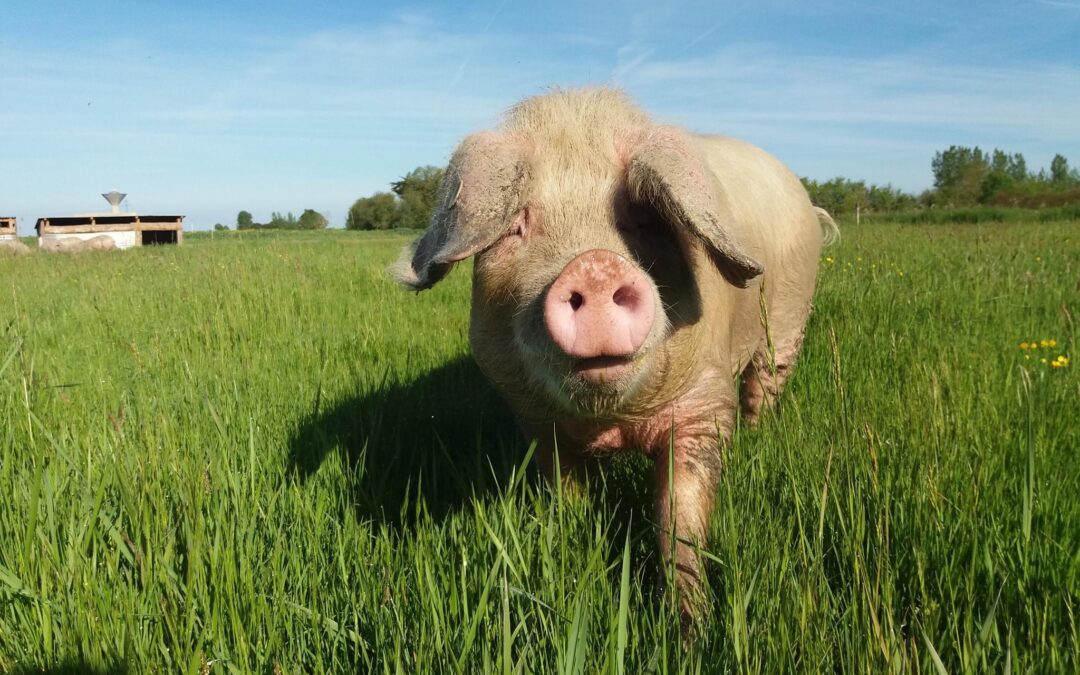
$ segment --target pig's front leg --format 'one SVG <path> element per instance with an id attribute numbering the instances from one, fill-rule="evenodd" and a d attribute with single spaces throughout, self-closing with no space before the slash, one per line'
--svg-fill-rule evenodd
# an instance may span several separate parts
<path id="1" fill-rule="evenodd" d="M 701 565 L 694 547 L 704 547 L 707 539 L 708 527 L 721 467 L 721 451 L 718 439 L 713 437 L 680 438 L 676 436 L 671 444 L 655 453 L 655 510 L 660 527 L 659 542 L 665 570 L 674 568 L 674 592 L 678 597 L 684 630 L 689 629 L 703 599 Z"/>
<path id="2" fill-rule="evenodd" d="M 572 493 L 582 492 L 589 475 L 596 470 L 594 461 L 586 457 L 566 438 L 556 437 L 555 429 L 551 426 L 543 427 L 522 425 L 526 437 L 536 439 L 537 445 L 535 453 L 538 468 L 550 486 L 554 487 L 559 483 Z"/>

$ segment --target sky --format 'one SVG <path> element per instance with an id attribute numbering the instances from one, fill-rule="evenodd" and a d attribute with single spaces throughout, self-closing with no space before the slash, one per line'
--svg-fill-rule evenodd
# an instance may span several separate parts
<path id="1" fill-rule="evenodd" d="M 0 18 L 0 216 L 17 216 L 20 233 L 31 233 L 36 217 L 108 210 L 100 193 L 115 189 L 130 194 L 125 207 L 143 214 L 184 214 L 188 230 L 233 225 L 242 208 L 264 222 L 272 214 L 317 209 L 341 227 L 353 200 L 381 190 L 419 165 L 444 165 L 463 135 L 494 126 L 513 102 L 561 86 L 606 85 L 622 88 L 658 121 L 742 138 L 775 154 L 799 175 L 819 179 L 842 176 L 917 192 L 932 186 L 931 157 L 955 143 L 1024 153 L 1029 167 L 1046 167 L 1057 152 L 1080 165 L 1080 0 L 889 2 L 835 0 L 525 2 L 518 0 L 425 3 L 284 1 L 203 2 L 2 0 Z"/>

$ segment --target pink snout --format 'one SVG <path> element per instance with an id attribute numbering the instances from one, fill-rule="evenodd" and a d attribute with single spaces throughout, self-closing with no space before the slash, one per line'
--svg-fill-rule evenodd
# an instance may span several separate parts
<path id="1" fill-rule="evenodd" d="M 624 359 L 633 355 L 645 341 L 652 328 L 655 312 L 654 295 L 646 275 L 633 263 L 611 251 L 596 249 L 583 253 L 566 265 L 548 291 L 544 306 L 545 325 L 556 346 L 567 355 L 576 359 L 595 359 L 602 362 L 604 357 Z"/>

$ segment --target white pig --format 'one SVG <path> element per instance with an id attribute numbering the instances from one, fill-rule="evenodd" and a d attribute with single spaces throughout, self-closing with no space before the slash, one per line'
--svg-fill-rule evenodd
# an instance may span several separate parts
<path id="1" fill-rule="evenodd" d="M 470 342 L 480 368 L 512 406 L 527 437 L 538 439 L 538 463 L 550 479 L 581 482 L 594 460 L 632 449 L 654 457 L 655 501 L 662 555 L 670 562 L 672 525 L 678 542 L 675 548 L 676 587 L 686 622 L 691 621 L 700 598 L 701 570 L 694 546 L 704 546 L 725 444 L 739 409 L 752 424 L 763 407 L 774 400 L 796 361 L 810 309 L 821 245 L 837 229 L 826 213 L 813 207 L 800 181 L 782 163 L 754 146 L 727 137 L 699 135 L 655 123 L 615 89 L 559 90 L 520 102 L 509 111 L 500 129 L 467 136 L 451 158 L 428 231 L 405 251 L 392 272 L 403 285 L 420 291 L 434 285 L 458 262 L 474 256 Z M 553 476 L 556 445 L 562 476 Z"/>

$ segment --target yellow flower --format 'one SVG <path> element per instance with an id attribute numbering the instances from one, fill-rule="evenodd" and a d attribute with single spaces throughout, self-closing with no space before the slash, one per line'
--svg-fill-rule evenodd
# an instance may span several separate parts
<path id="1" fill-rule="evenodd" d="M 1044 339 L 1040 341 L 1040 346 L 1044 348 L 1049 346 L 1049 341 Z"/>
<path id="2" fill-rule="evenodd" d="M 1019 348 L 1023 350 L 1027 350 L 1029 347 L 1029 343 L 1025 341 L 1026 342 L 1022 342 L 1019 344 Z"/>
<path id="3" fill-rule="evenodd" d="M 1052 340 L 1048 340 L 1048 346 L 1051 347 L 1056 347 L 1057 343 L 1056 344 L 1056 340 L 1050 339 Z"/>
<path id="4" fill-rule="evenodd" d="M 1044 357 L 1043 356 L 1040 360 L 1040 362 L 1045 364 L 1047 363 L 1047 359 Z"/>

